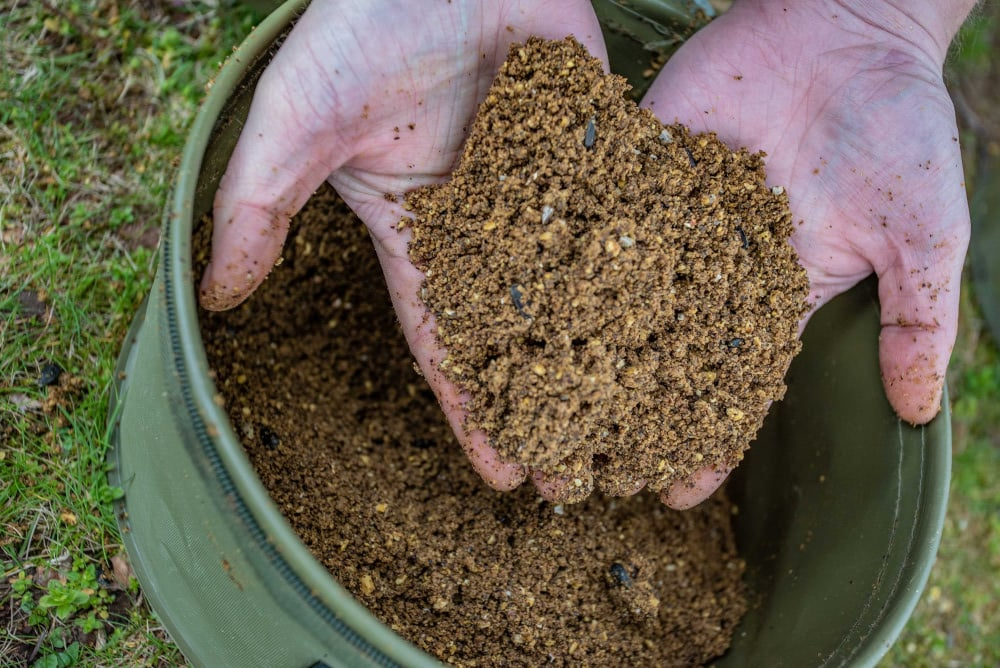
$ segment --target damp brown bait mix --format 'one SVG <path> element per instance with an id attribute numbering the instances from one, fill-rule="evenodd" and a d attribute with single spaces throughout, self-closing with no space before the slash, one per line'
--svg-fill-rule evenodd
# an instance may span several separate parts
<path id="1" fill-rule="evenodd" d="M 448 182 L 410 192 L 405 201 L 414 218 L 400 223 L 413 228 L 410 257 L 427 275 L 420 295 L 436 318 L 437 336 L 448 356 L 439 365 L 447 377 L 470 394 L 467 427 L 484 430 L 502 458 L 567 480 L 564 501 L 585 499 L 594 487 L 611 495 L 631 494 L 641 485 L 660 491 L 706 467 L 734 468 L 756 434 L 771 403 L 784 395 L 784 375 L 799 346 L 796 327 L 806 308 L 807 278 L 787 240 L 793 228 L 785 192 L 765 185 L 763 155 L 731 150 L 712 135 L 690 135 L 681 125 L 666 126 L 627 98 L 628 84 L 620 76 L 603 74 L 601 63 L 572 38 L 561 41 L 532 40 L 513 47 L 480 108 L 458 166 Z"/>

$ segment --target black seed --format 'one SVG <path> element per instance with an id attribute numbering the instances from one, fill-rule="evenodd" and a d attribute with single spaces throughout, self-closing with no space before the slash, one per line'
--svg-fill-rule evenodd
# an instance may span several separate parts
<path id="1" fill-rule="evenodd" d="M 624 566 L 621 563 L 615 562 L 610 566 L 609 572 L 618 584 L 630 589 L 633 583 L 632 577 Z"/>
<path id="2" fill-rule="evenodd" d="M 280 439 L 278 435 L 267 426 L 262 424 L 257 426 L 261 444 L 269 450 L 274 451 L 280 444 Z"/>
<path id="3" fill-rule="evenodd" d="M 434 446 L 434 441 L 430 439 L 424 438 L 416 438 L 412 441 L 411 445 L 416 448 L 421 449 L 428 449 Z"/>
<path id="4" fill-rule="evenodd" d="M 543 350 L 546 346 L 546 341 L 534 338 L 526 338 L 523 342 L 526 347 L 533 349 L 539 350 Z"/>
<path id="5" fill-rule="evenodd" d="M 689 148 L 685 146 L 684 150 L 686 153 L 689 160 L 690 165 L 692 168 L 697 166 L 697 162 L 694 157 L 693 154 Z"/>
<path id="6" fill-rule="evenodd" d="M 588 122 L 585 133 L 584 142 L 584 146 L 589 149 L 593 147 L 596 139 L 596 128 L 595 119 L 591 118 Z"/>
<path id="7" fill-rule="evenodd" d="M 735 229 L 739 236 L 741 241 L 742 248 L 746 250 L 749 246 L 748 238 L 745 232 L 741 227 L 737 226 Z"/>
<path id="8" fill-rule="evenodd" d="M 36 384 L 42 387 L 45 387 L 53 385 L 57 383 L 64 370 L 56 363 L 47 363 L 42 368 Z"/>
<path id="9" fill-rule="evenodd" d="M 531 315 L 525 311 L 525 306 L 526 304 L 523 298 L 523 286 L 516 284 L 510 286 L 510 293 L 512 300 L 514 306 L 520 315 L 526 319 L 532 319 Z"/>

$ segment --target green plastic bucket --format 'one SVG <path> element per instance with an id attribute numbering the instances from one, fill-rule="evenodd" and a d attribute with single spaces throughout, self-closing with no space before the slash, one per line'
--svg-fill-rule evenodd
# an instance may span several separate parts
<path id="1" fill-rule="evenodd" d="M 379 622 L 314 559 L 283 518 L 256 475 L 216 397 L 200 336 L 191 255 L 192 227 L 209 210 L 260 72 L 302 3 L 284 4 L 259 26 L 221 71 L 191 132 L 166 214 L 159 270 L 142 312 L 137 315 L 119 358 L 120 385 L 110 407 L 114 438 L 111 479 L 126 492 L 118 510 L 125 546 L 147 599 L 192 665 L 205 667 L 428 666 L 439 664 Z M 787 399 L 776 405 L 729 489 L 741 512 L 733 519 L 753 601 L 721 666 L 812 666 L 873 665 L 894 642 L 919 598 L 935 556 L 946 507 L 950 464 L 950 422 L 947 410 L 926 427 L 912 428 L 897 420 L 882 393 L 877 360 L 879 314 L 874 283 L 868 281 L 822 308 L 805 333 L 803 351 L 789 371 Z"/>

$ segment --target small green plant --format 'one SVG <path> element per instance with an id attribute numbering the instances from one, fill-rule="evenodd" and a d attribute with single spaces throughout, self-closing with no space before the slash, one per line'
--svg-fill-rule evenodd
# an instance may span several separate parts
<path id="1" fill-rule="evenodd" d="M 76 559 L 73 564 L 73 569 L 64 577 L 50 580 L 46 586 L 44 594 L 34 603 L 31 580 L 26 578 L 17 578 L 11 586 L 21 596 L 22 610 L 26 606 L 34 625 L 41 623 L 48 623 L 53 614 L 59 621 L 64 621 L 88 611 L 88 617 L 77 618 L 77 623 L 88 632 L 94 631 L 100 628 L 108 617 L 107 605 L 113 600 L 112 594 L 97 582 L 95 565 L 83 559 Z"/>
<path id="2" fill-rule="evenodd" d="M 77 618 L 76 625 L 85 633 L 93 633 L 104 628 L 105 624 L 104 620 L 98 618 L 98 614 L 92 610 L 86 617 Z"/>
<path id="3" fill-rule="evenodd" d="M 33 586 L 33 582 L 24 571 L 20 571 L 13 580 L 9 581 L 12 591 L 22 604 L 31 599 L 31 590 Z"/>
<path id="4" fill-rule="evenodd" d="M 52 611 L 60 619 L 65 619 L 90 605 L 94 590 L 88 589 L 79 589 L 67 583 L 63 583 L 57 580 L 51 580 L 48 586 L 48 593 L 42 596 L 38 602 L 38 607 L 43 610 Z"/>
<path id="5" fill-rule="evenodd" d="M 56 628 L 52 633 L 49 640 L 51 648 L 40 658 L 32 664 L 32 668 L 69 668 L 80 664 L 82 646 L 78 641 L 68 642 L 66 633 L 60 628 Z"/>

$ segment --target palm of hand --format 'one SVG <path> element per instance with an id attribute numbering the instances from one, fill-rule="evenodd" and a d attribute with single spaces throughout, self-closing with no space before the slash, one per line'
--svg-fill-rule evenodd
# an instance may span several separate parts
<path id="1" fill-rule="evenodd" d="M 266 276 L 281 252 L 289 221 L 321 183 L 327 179 L 365 223 L 375 241 L 393 303 L 409 345 L 476 469 L 491 485 L 506 489 L 520 484 L 526 472 L 516 465 L 502 463 L 482 434 L 464 432 L 464 397 L 437 370 L 443 354 L 433 339 L 433 321 L 416 298 L 423 276 L 407 259 L 408 235 L 395 229 L 403 213 L 398 197 L 407 190 L 445 179 L 454 166 L 477 106 L 489 87 L 510 43 L 535 35 L 556 40 L 571 34 L 607 62 L 599 24 L 588 0 L 421 3 L 380 0 L 376 3 L 313 2 L 261 78 L 244 130 L 216 196 L 213 237 L 213 257 L 201 284 L 201 303 L 209 309 L 228 309 L 244 300 Z"/>
<path id="2" fill-rule="evenodd" d="M 699 33 L 668 63 L 644 101 L 663 122 L 678 120 L 697 130 L 713 130 L 728 144 L 767 152 L 768 183 L 786 187 L 797 226 L 792 241 L 810 278 L 812 311 L 875 271 L 878 275 L 883 327 L 880 343 L 881 369 L 891 403 L 905 420 L 923 423 L 938 411 L 943 375 L 955 337 L 960 271 L 968 239 L 968 215 L 954 113 L 940 74 L 940 64 L 909 42 L 882 33 L 876 40 L 828 18 L 802 15 L 810 10 L 796 6 L 771 18 L 775 23 L 803 21 L 797 28 L 765 23 L 761 16 L 737 11 L 738 6 Z"/>

